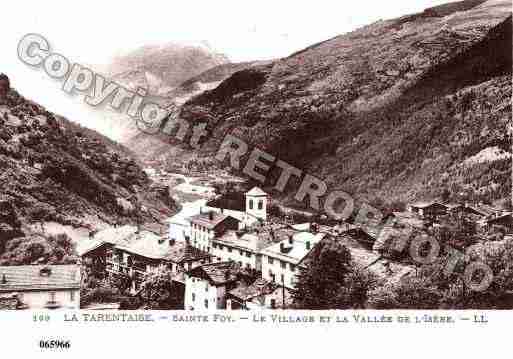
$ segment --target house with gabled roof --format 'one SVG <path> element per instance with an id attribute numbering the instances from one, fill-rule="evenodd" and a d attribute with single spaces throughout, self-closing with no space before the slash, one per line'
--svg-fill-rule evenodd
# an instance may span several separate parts
<path id="1" fill-rule="evenodd" d="M 261 250 L 262 258 L 262 277 L 266 280 L 276 283 L 290 289 L 294 289 L 297 276 L 299 273 L 299 265 L 305 256 L 306 257 L 317 243 L 328 234 L 321 232 L 300 231 L 289 235 L 284 239 Z"/>
<path id="2" fill-rule="evenodd" d="M 502 211 L 499 209 L 485 204 L 479 203 L 480 204 L 465 205 L 464 208 L 465 209 L 471 213 L 481 217 L 483 219 L 491 218 L 496 217 L 502 214 Z"/>
<path id="3" fill-rule="evenodd" d="M 513 218 L 511 213 L 505 213 L 507 214 L 500 215 L 493 218 L 488 219 L 486 222 L 487 227 L 489 228 L 494 226 L 498 226 L 506 229 L 507 233 L 513 233 Z"/>
<path id="4" fill-rule="evenodd" d="M 254 187 L 244 194 L 244 197 L 227 200 L 219 199 L 215 199 L 207 203 L 206 210 L 209 211 L 213 211 L 225 214 L 237 219 L 239 222 L 239 229 L 243 229 L 253 225 L 259 222 L 265 222 L 267 219 L 268 194 L 258 187 Z"/>
<path id="5" fill-rule="evenodd" d="M 418 215 L 414 213 L 406 211 L 402 212 L 398 212 L 394 211 L 394 212 L 389 213 L 383 218 L 383 222 L 393 224 L 394 226 L 405 227 L 409 227 L 413 228 L 422 229 L 425 227 L 425 221 Z"/>
<path id="6" fill-rule="evenodd" d="M 12 298 L 16 298 L 17 302 L 16 309 L 79 309 L 80 303 L 80 266 L 74 265 L 38 265 L 0 266 L 0 297 L 5 298 L 4 303 L 10 298 L 9 302 L 12 306 Z"/>
<path id="7" fill-rule="evenodd" d="M 220 236 L 228 230 L 235 230 L 239 229 L 239 223 L 240 221 L 231 216 L 213 211 L 209 211 L 209 212 L 196 215 L 189 218 L 191 225 L 191 245 L 204 251 L 210 253 L 212 249 L 211 246 L 211 242 L 213 238 Z"/>
<path id="8" fill-rule="evenodd" d="M 236 287 L 237 284 L 239 267 L 233 262 L 217 262 L 203 265 L 196 267 L 185 273 L 185 295 L 184 306 L 186 310 L 207 310 L 226 309 L 226 296 L 229 291 Z"/>
<path id="9" fill-rule="evenodd" d="M 219 261 L 234 261 L 242 268 L 259 272 L 262 270 L 262 259 L 261 250 L 266 247 L 273 243 L 269 239 L 254 232 L 249 233 L 241 231 L 229 230 L 218 237 L 214 237 L 211 241 L 212 250 L 211 252 L 215 259 Z"/>
<path id="10" fill-rule="evenodd" d="M 136 292 L 144 280 L 151 274 L 167 268 L 175 274 L 189 270 L 196 266 L 211 262 L 211 255 L 191 246 L 188 241 L 178 241 L 158 235 L 151 231 L 141 230 L 132 226 L 124 226 L 116 228 L 110 228 L 99 232 L 91 239 L 80 245 L 79 255 L 83 258 L 89 258 L 96 262 L 96 268 L 104 267 L 107 274 L 115 276 L 126 276 L 130 278 L 132 292 Z"/>
<path id="11" fill-rule="evenodd" d="M 268 281 L 262 278 L 260 278 L 249 285 L 242 282 L 235 288 L 230 291 L 227 295 L 227 309 L 232 310 L 260 310 L 267 309 L 290 308 L 293 302 L 292 290 L 276 283 Z"/>
<path id="12" fill-rule="evenodd" d="M 447 207 L 443 204 L 439 202 L 435 201 L 431 201 L 429 202 L 419 202 L 409 205 L 409 211 L 414 213 L 418 215 L 422 218 L 431 218 L 435 219 L 439 217 L 447 214 Z"/>

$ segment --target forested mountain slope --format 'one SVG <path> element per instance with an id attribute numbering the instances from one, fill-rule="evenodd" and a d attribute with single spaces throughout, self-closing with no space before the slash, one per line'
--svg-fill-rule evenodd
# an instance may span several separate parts
<path id="1" fill-rule="evenodd" d="M 214 89 L 198 95 L 184 105 L 180 116 L 192 122 L 207 122 L 209 134 L 199 155 L 212 157 L 226 133 L 232 133 L 250 143 L 327 180 L 332 189 L 340 188 L 366 199 L 380 196 L 390 200 L 397 199 L 410 200 L 435 196 L 445 189 L 469 198 L 493 200 L 511 196 L 511 144 L 507 129 L 511 119 L 512 23 L 510 1 L 491 0 L 487 1 L 465 1 L 428 9 L 424 12 L 392 20 L 381 21 L 310 47 L 281 60 L 237 72 Z M 198 118 L 197 113 L 209 114 Z"/>

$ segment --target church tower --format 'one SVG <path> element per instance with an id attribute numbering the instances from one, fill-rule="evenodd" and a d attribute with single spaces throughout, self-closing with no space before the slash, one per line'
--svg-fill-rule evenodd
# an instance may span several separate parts
<path id="1" fill-rule="evenodd" d="M 246 213 L 252 216 L 260 219 L 266 222 L 267 216 L 267 195 L 264 191 L 257 187 L 254 187 L 249 191 L 245 194 L 246 204 Z"/>

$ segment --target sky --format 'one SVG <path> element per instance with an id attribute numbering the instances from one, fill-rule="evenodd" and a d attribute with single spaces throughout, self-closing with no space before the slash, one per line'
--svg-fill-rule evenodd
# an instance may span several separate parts
<path id="1" fill-rule="evenodd" d="M 382 19 L 388 19 L 421 11 L 427 7 L 449 2 L 448 0 L 406 0 L 384 1 L 380 0 L 336 1 L 319 0 L 311 1 L 266 0 L 252 1 L 211 0 L 163 1 L 150 0 L 131 2 L 90 0 L 78 2 L 64 1 L 38 1 L 16 0 L 2 6 L 0 71 L 9 75 L 13 86 L 25 96 L 34 100 L 54 111 L 80 123 L 87 125 L 90 114 L 76 98 L 69 98 L 60 88 L 61 84 L 49 78 L 43 70 L 30 68 L 19 60 L 16 53 L 19 40 L 27 33 L 39 33 L 48 40 L 53 51 L 62 54 L 71 61 L 86 65 L 106 65 L 117 54 L 121 54 L 144 45 L 154 45 L 170 43 L 197 44 L 205 41 L 216 51 L 226 54 L 231 61 L 263 60 L 283 57 L 318 42 Z"/>

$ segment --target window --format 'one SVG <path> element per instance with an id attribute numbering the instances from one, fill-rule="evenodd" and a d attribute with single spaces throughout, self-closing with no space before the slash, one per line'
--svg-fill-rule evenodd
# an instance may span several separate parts
<path id="1" fill-rule="evenodd" d="M 70 291 L 70 301 L 72 301 L 72 303 L 75 299 L 75 293 L 72 289 L 72 291 Z"/>
<path id="2" fill-rule="evenodd" d="M 275 309 L 276 307 L 276 301 L 275 299 L 271 299 L 270 304 L 272 309 Z"/>
<path id="3" fill-rule="evenodd" d="M 228 247 L 228 252 L 231 253 L 232 253 L 232 248 L 230 247 Z"/>
<path id="4" fill-rule="evenodd" d="M 208 309 L 208 300 L 206 299 L 204 300 L 205 308 Z"/>
<path id="5" fill-rule="evenodd" d="M 194 294 L 193 292 L 191 297 L 193 302 L 195 301 L 195 292 Z"/>
<path id="6" fill-rule="evenodd" d="M 246 257 L 251 258 L 252 256 L 251 252 L 246 252 Z"/>
<path id="7" fill-rule="evenodd" d="M 207 283 L 206 282 L 205 291 L 208 292 L 209 288 L 209 284 Z"/>
<path id="8" fill-rule="evenodd" d="M 261 200 L 259 200 L 258 205 L 258 209 L 261 210 L 263 209 L 263 201 Z"/>
<path id="9" fill-rule="evenodd" d="M 253 208 L 253 201 L 251 198 L 249 201 L 249 209 L 252 210 Z"/>
<path id="10" fill-rule="evenodd" d="M 273 263 L 273 258 L 272 257 L 268 257 L 268 263 L 272 265 Z"/>
<path id="11" fill-rule="evenodd" d="M 239 252 L 241 256 L 245 253 L 243 252 L 245 251 L 241 250 Z"/>
<path id="12" fill-rule="evenodd" d="M 239 261 L 239 265 L 242 269 L 243 264 L 242 261 Z"/>
<path id="13" fill-rule="evenodd" d="M 251 267 L 249 263 L 247 263 L 246 266 L 247 269 L 251 269 Z"/>
<path id="14" fill-rule="evenodd" d="M 49 301 L 54 302 L 55 302 L 56 298 L 56 293 L 54 292 L 50 292 L 49 295 Z"/>
<path id="15" fill-rule="evenodd" d="M 294 272 L 295 270 L 295 266 L 292 264 L 290 264 L 290 271 Z"/>
<path id="16" fill-rule="evenodd" d="M 286 262 L 282 261 L 280 261 L 281 268 L 284 269 L 286 268 Z"/>

